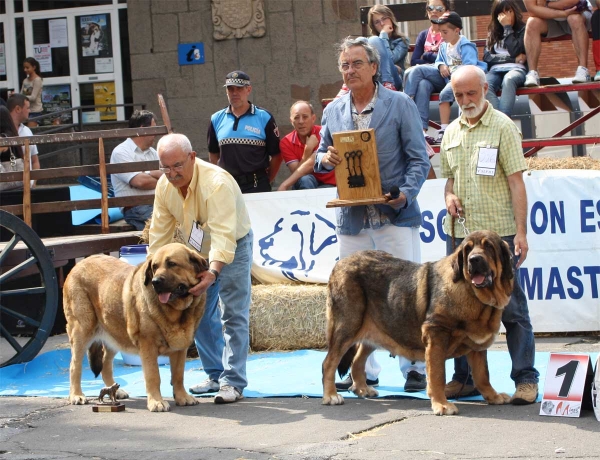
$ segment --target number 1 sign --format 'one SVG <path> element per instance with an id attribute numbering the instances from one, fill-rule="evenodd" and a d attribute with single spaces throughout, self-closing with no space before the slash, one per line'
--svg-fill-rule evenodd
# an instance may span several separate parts
<path id="1" fill-rule="evenodd" d="M 591 369 L 588 355 L 567 354 L 557 353 L 551 353 L 545 379 L 544 389 L 544 393 L 540 410 L 540 415 L 572 417 L 579 417 L 581 412 L 582 404 L 584 397 L 586 378 Z"/>

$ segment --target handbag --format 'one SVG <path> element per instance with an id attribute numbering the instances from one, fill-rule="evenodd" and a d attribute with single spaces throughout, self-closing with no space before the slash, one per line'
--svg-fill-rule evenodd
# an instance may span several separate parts
<path id="1" fill-rule="evenodd" d="M 0 173 L 4 173 L 22 171 L 24 170 L 24 163 L 22 158 L 17 158 L 11 148 L 9 161 L 0 162 Z M 20 188 L 24 185 L 22 181 L 16 181 L 14 182 L 0 182 L 0 191 L 10 190 Z"/>

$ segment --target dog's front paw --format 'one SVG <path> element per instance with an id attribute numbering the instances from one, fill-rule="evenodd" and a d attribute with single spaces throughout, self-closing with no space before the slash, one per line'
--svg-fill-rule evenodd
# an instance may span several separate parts
<path id="1" fill-rule="evenodd" d="M 116 397 L 116 399 L 128 399 L 129 397 L 128 393 L 122 389 L 118 389 L 115 395 Z"/>
<path id="2" fill-rule="evenodd" d="M 511 397 L 508 394 L 504 393 L 497 393 L 491 397 L 487 397 L 485 398 L 489 405 L 500 405 L 507 404 L 511 401 Z"/>
<path id="3" fill-rule="evenodd" d="M 149 411 L 154 412 L 165 412 L 170 411 L 170 406 L 168 402 L 161 399 L 162 400 L 158 400 L 150 399 L 149 397 L 147 405 Z"/>
<path id="4" fill-rule="evenodd" d="M 357 396 L 361 398 L 371 398 L 378 397 L 379 394 L 377 390 L 370 386 L 364 386 L 366 387 L 358 388 L 353 388 L 351 389 L 354 393 Z"/>
<path id="5" fill-rule="evenodd" d="M 322 405 L 343 405 L 344 403 L 344 398 L 340 395 L 336 393 L 332 394 L 334 395 L 324 395 L 322 402 Z"/>
<path id="6" fill-rule="evenodd" d="M 194 397 L 185 392 L 184 393 L 177 396 L 175 396 L 175 399 L 176 405 L 181 406 L 190 406 L 199 404 L 199 401 Z"/>
<path id="7" fill-rule="evenodd" d="M 459 413 L 458 408 L 452 403 L 447 401 L 443 404 L 435 402 L 432 402 L 432 408 L 435 415 L 455 415 Z"/>
<path id="8" fill-rule="evenodd" d="M 70 404 L 75 405 L 82 405 L 87 404 L 87 400 L 85 396 L 86 395 L 80 394 L 82 395 L 71 394 L 69 397 Z"/>

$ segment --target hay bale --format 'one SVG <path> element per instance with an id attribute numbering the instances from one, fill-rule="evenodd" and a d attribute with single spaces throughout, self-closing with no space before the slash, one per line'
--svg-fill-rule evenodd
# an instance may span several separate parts
<path id="1" fill-rule="evenodd" d="M 325 310 L 327 291 L 327 285 L 300 285 L 279 284 L 275 285 L 258 285 L 252 286 L 252 303 L 250 311 L 250 342 L 252 351 L 312 349 L 326 348 L 326 342 L 325 326 L 326 326 Z"/>
<path id="2" fill-rule="evenodd" d="M 556 158 L 545 158 L 531 157 L 526 159 L 529 170 L 539 170 L 562 169 L 575 169 L 596 170 L 600 170 L 600 161 L 587 156 L 582 157 Z"/>

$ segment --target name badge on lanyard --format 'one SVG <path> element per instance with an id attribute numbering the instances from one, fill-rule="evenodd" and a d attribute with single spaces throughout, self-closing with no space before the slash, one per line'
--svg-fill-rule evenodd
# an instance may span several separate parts
<path id="1" fill-rule="evenodd" d="M 192 225 L 190 236 L 188 241 L 191 246 L 195 248 L 199 252 L 201 252 L 202 244 L 204 236 L 204 232 L 197 221 L 194 221 Z"/>
<path id="2" fill-rule="evenodd" d="M 479 149 L 476 173 L 478 175 L 490 176 L 494 176 L 496 171 L 496 167 L 498 156 L 498 148 L 492 148 L 488 145 L 487 147 L 480 147 Z"/>

